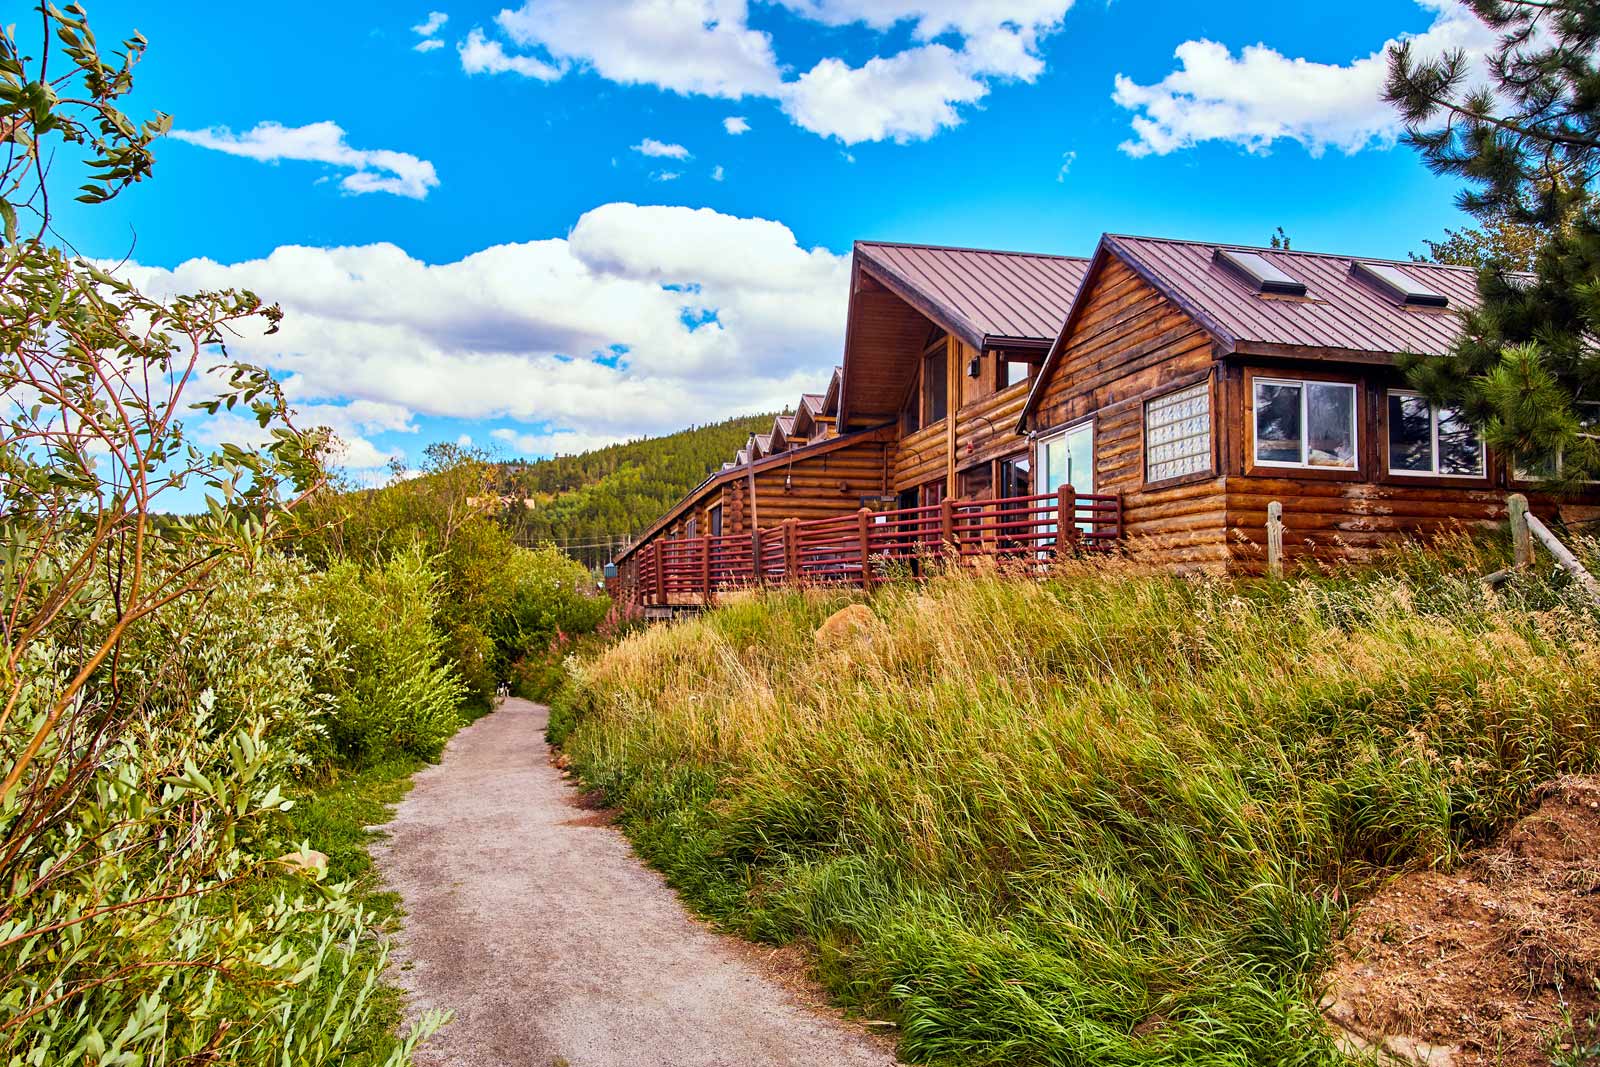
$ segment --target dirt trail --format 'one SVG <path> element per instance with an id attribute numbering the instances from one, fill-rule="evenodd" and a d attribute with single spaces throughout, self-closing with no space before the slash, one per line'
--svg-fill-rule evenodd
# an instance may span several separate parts
<path id="1" fill-rule="evenodd" d="M 895 1062 L 878 1043 L 850 1024 L 807 1007 L 758 963 L 758 953 L 693 921 L 659 875 L 640 864 L 619 832 L 579 805 L 576 793 L 551 765 L 544 738 L 545 708 L 511 699 L 452 739 L 441 763 L 420 772 L 375 851 L 386 882 L 402 896 L 407 914 L 390 974 L 405 990 L 412 1013 L 433 1007 L 453 1008 L 456 1020 L 423 1047 L 418 1064 L 484 1067 L 720 1067 L 826 1065 L 885 1067 Z"/>

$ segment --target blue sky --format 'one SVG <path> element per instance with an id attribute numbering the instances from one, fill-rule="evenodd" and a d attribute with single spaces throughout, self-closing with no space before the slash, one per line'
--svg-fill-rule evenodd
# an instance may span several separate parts
<path id="1" fill-rule="evenodd" d="M 243 340 L 236 350 L 277 370 L 303 409 L 344 436 L 353 469 L 416 456 L 428 441 L 468 439 L 510 454 L 547 454 L 784 404 L 821 381 L 839 353 L 850 241 L 869 238 L 1088 254 L 1104 230 L 1261 244 L 1281 224 L 1299 247 L 1398 258 L 1462 219 L 1449 187 L 1394 142 L 1394 119 L 1376 98 L 1385 43 L 1408 34 L 1425 50 L 1485 47 L 1485 32 L 1453 2 L 1380 0 L 1339 8 L 1277 3 L 1192 4 L 1162 0 L 783 0 L 501 0 L 497 3 L 277 3 L 269 19 L 250 6 L 97 1 L 89 12 L 102 42 L 138 28 L 151 40 L 129 111 L 167 110 L 178 133 L 160 148 L 156 177 L 104 208 L 69 210 L 60 227 L 88 255 L 122 259 L 153 289 L 242 284 L 282 303 L 288 315 L 281 335 Z"/>

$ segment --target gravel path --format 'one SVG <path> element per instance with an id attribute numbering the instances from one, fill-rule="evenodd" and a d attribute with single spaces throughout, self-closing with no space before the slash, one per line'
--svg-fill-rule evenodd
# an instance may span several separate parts
<path id="1" fill-rule="evenodd" d="M 862 1031 L 808 1007 L 759 963 L 760 953 L 693 920 L 658 874 L 641 865 L 620 833 L 578 803 L 576 792 L 550 763 L 544 736 L 546 708 L 511 699 L 454 737 L 441 762 L 420 772 L 375 851 L 387 883 L 402 895 L 406 914 L 390 974 L 405 990 L 413 1014 L 434 1006 L 454 1009 L 456 1019 L 422 1048 L 418 1064 L 458 1067 L 735 1067 L 821 1065 L 888 1067 L 895 1060 Z"/>

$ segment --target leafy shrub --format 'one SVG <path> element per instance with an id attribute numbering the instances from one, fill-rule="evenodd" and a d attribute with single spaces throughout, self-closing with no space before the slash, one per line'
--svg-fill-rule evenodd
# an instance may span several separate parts
<path id="1" fill-rule="evenodd" d="M 587 784 L 605 790 L 639 849 L 705 913 L 750 936 L 815 945 L 821 974 L 844 1001 L 900 1021 L 904 1055 L 939 1062 L 1339 1064 L 1316 1009 L 1318 975 L 1346 904 L 1398 868 L 1447 864 L 1506 824 L 1546 778 L 1600 769 L 1600 648 L 1594 611 L 1559 583 L 1525 573 L 1490 593 L 1476 579 L 1504 562 L 1465 541 L 1434 555 L 1407 548 L 1378 569 L 1260 582 L 1152 575 L 1110 565 L 1067 567 L 1046 583 L 967 573 L 881 588 L 870 606 L 885 624 L 869 644 L 820 650 L 810 635 L 838 595 L 778 592 L 630 637 L 578 668 L 554 702 L 550 728 Z"/>
<path id="2" fill-rule="evenodd" d="M 331 615 L 335 640 L 345 651 L 343 662 L 326 676 L 326 686 L 337 704 L 328 721 L 328 737 L 339 760 L 359 767 L 397 751 L 427 760 L 437 759 L 446 741 L 461 724 L 458 709 L 465 691 L 445 653 L 446 641 L 434 622 L 437 611 L 437 578 L 418 549 L 394 555 L 382 563 L 364 568 L 350 562 L 337 563 L 317 582 L 317 597 Z"/>

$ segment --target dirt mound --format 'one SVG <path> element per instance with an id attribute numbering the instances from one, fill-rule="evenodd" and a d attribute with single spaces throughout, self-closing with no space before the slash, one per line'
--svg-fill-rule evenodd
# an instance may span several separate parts
<path id="1" fill-rule="evenodd" d="M 1392 1062 L 1468 1067 L 1600 1062 L 1600 836 L 1600 777 L 1567 777 L 1544 786 L 1537 809 L 1517 823 L 1494 847 L 1477 851 L 1454 873 L 1415 872 L 1397 879 L 1356 911 L 1350 932 L 1339 945 L 1323 1010 L 1350 1050 L 1375 1050 Z"/>

